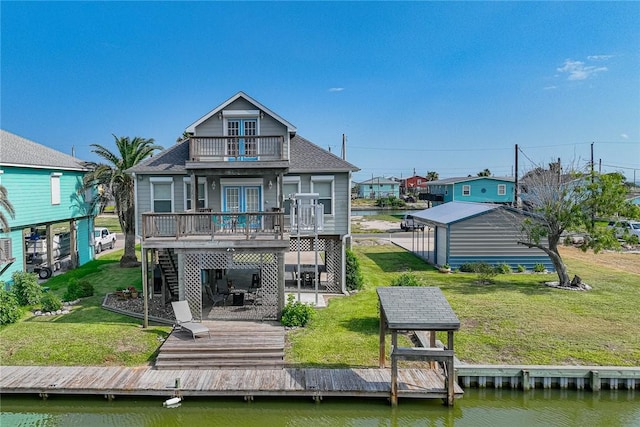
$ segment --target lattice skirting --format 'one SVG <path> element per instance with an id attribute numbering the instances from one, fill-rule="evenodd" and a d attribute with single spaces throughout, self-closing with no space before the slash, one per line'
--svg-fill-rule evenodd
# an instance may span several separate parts
<path id="1" fill-rule="evenodd" d="M 262 291 L 267 300 L 276 301 L 276 304 L 265 305 L 264 309 L 256 313 L 256 318 L 274 320 L 279 317 L 279 307 L 283 306 L 284 290 L 284 279 L 279 280 L 279 271 L 284 271 L 284 254 L 272 253 L 236 252 L 212 252 L 187 252 L 182 254 L 182 283 L 184 283 L 184 295 L 192 311 L 194 318 L 202 321 L 202 270 L 223 269 L 242 269 L 261 270 L 261 281 Z"/>
<path id="2" fill-rule="evenodd" d="M 299 246 L 301 251 L 306 251 L 310 252 L 315 250 L 317 244 L 317 251 L 324 251 L 325 255 L 325 262 L 327 277 L 327 292 L 332 293 L 343 293 L 342 278 L 342 260 L 344 253 L 342 246 L 342 241 L 338 238 L 331 238 L 320 235 L 316 240 L 314 237 L 302 236 L 299 239 L 293 235 L 290 240 L 289 251 L 296 252 Z"/>

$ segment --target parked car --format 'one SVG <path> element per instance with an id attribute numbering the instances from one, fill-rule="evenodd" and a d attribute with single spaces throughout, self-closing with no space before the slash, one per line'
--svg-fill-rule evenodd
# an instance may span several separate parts
<path id="1" fill-rule="evenodd" d="M 424 230 L 424 225 L 422 224 L 417 223 L 414 219 L 412 215 L 408 214 L 406 214 L 403 219 L 401 223 L 401 228 L 403 231 L 420 230 Z"/>
<path id="2" fill-rule="evenodd" d="M 103 249 L 107 248 L 112 249 L 115 247 L 116 238 L 116 234 L 111 232 L 106 228 L 103 227 L 99 228 L 94 228 L 94 246 L 96 254 L 101 253 Z"/>
<path id="3" fill-rule="evenodd" d="M 607 227 L 615 229 L 615 233 L 617 238 L 622 238 L 629 235 L 634 235 L 640 238 L 640 222 L 636 221 L 630 221 L 622 220 L 620 221 L 610 221 Z"/>

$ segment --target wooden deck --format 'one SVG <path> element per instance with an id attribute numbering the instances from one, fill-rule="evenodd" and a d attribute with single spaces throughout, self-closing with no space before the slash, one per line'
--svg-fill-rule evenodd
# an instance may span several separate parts
<path id="1" fill-rule="evenodd" d="M 194 340 L 189 332 L 174 330 L 160 348 L 155 364 L 157 369 L 230 369 L 251 367 L 255 369 L 276 368 L 284 368 L 284 358 L 285 336 L 284 327 L 275 322 L 219 321 L 204 321 L 203 324 L 210 329 L 210 337 L 204 335 L 198 337 Z"/>
<path id="2" fill-rule="evenodd" d="M 320 400 L 324 397 L 370 397 L 389 398 L 391 390 L 391 374 L 389 369 L 330 369 L 308 368 L 260 369 L 159 370 L 149 367 L 54 367 L 32 366 L 1 366 L 0 371 L 0 394 L 35 394 L 45 397 L 56 395 L 102 395 L 108 398 L 137 395 L 170 397 L 175 396 L 227 397 L 234 396 L 252 400 L 254 396 L 293 397 L 309 397 Z M 443 387 L 444 379 L 437 371 L 426 369 L 398 369 L 398 396 L 402 398 L 447 398 L 447 393 Z M 456 383 L 455 396 L 460 398 L 464 392 Z"/>

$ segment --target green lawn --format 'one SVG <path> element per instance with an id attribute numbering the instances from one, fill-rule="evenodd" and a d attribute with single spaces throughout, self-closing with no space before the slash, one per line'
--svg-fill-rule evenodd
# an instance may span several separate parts
<path id="1" fill-rule="evenodd" d="M 393 245 L 359 246 L 354 247 L 365 276 L 366 289 L 351 297 L 332 299 L 328 308 L 321 310 L 309 326 L 291 333 L 287 361 L 310 365 L 342 365 L 377 366 L 378 348 L 378 305 L 375 287 L 388 285 L 394 276 L 410 271 L 426 286 L 440 286 L 461 321 L 461 329 L 455 336 L 456 355 L 467 363 L 509 364 L 559 364 L 640 366 L 640 324 L 635 320 L 640 298 L 640 275 L 621 272 L 574 260 L 567 259 L 570 272 L 577 273 L 595 289 L 588 292 L 564 291 L 545 287 L 541 282 L 555 280 L 555 275 L 518 274 L 498 275 L 492 285 L 478 285 L 474 274 L 441 274 L 411 254 Z"/>
<path id="2" fill-rule="evenodd" d="M 394 277 L 410 271 L 426 286 L 440 286 L 461 321 L 461 329 L 456 335 L 456 355 L 468 363 L 615 365 L 640 367 L 640 322 L 636 321 L 637 308 L 640 304 L 640 275 L 600 266 L 596 263 L 567 258 L 570 273 L 577 273 L 595 289 L 588 292 L 561 291 L 543 286 L 540 282 L 556 279 L 555 275 L 515 274 L 497 276 L 492 285 L 478 285 L 474 274 L 441 274 L 410 253 L 393 245 L 354 246 L 365 276 L 366 289 L 349 297 L 334 297 L 327 308 L 317 310 L 316 316 L 306 328 L 289 331 L 286 362 L 307 366 L 378 366 L 378 302 L 374 288 L 388 285 Z M 158 326 L 142 329 L 140 320 L 112 313 L 100 308 L 104 294 L 126 286 L 141 286 L 140 268 L 120 269 L 117 262 L 122 253 L 122 249 L 108 254 L 64 275 L 54 277 L 47 282 L 52 291 L 62 296 L 71 277 L 87 279 L 96 287 L 96 296 L 84 300 L 69 315 L 37 318 L 27 313 L 20 322 L 0 328 L 0 363 L 4 365 L 140 365 L 152 361 L 162 338 L 167 337 L 170 327 Z"/>
<path id="3" fill-rule="evenodd" d="M 142 329 L 140 320 L 106 311 L 100 307 L 104 296 L 119 287 L 134 286 L 141 288 L 141 273 L 140 268 L 121 269 L 117 262 L 123 251 L 115 251 L 66 274 L 54 277 L 45 283 L 55 293 L 60 296 L 64 294 L 69 279 L 74 278 L 88 280 L 95 288 L 95 296 L 84 299 L 67 315 L 44 317 L 35 317 L 28 311 L 17 324 L 0 327 L 0 360 L 3 365 L 117 365 L 134 366 L 152 362 L 161 339 L 167 336 L 170 328 L 165 326 Z"/>

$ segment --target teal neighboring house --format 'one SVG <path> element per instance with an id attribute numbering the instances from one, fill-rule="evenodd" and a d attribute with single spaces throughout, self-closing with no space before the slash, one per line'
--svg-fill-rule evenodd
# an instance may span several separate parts
<path id="1" fill-rule="evenodd" d="M 400 182 L 384 177 L 375 177 L 373 178 L 359 183 L 358 197 L 362 198 L 375 199 L 386 197 L 392 197 L 400 198 Z"/>
<path id="2" fill-rule="evenodd" d="M 510 177 L 456 177 L 427 182 L 427 194 L 421 194 L 420 199 L 431 201 L 434 206 L 453 201 L 485 203 L 504 204 L 511 204 L 514 199 L 514 191 L 515 187 L 514 178 Z"/>
<path id="3" fill-rule="evenodd" d="M 69 260 L 71 267 L 81 265 L 93 259 L 93 214 L 91 210 L 90 195 L 82 191 L 83 176 L 89 171 L 81 161 L 71 156 L 0 129 L 0 184 L 8 190 L 8 199 L 15 211 L 15 219 L 4 212 L 11 228 L 8 232 L 0 233 L 0 281 L 11 284 L 13 271 L 41 271 L 40 278 L 47 278 L 47 266 L 50 272 L 59 267 L 62 260 Z"/>

